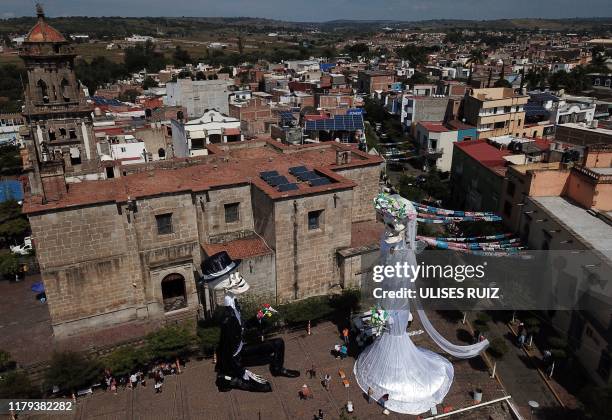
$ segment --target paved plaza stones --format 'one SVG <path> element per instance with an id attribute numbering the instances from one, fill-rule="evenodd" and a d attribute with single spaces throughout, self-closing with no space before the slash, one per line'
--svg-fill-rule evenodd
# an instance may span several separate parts
<path id="1" fill-rule="evenodd" d="M 368 404 L 364 395 L 355 383 L 352 370 L 355 358 L 349 357 L 343 360 L 335 359 L 330 353 L 331 347 L 342 340 L 338 328 L 333 323 L 323 323 L 313 328 L 310 336 L 301 331 L 283 335 L 287 345 L 286 366 L 301 370 L 302 376 L 297 379 L 272 377 L 265 366 L 251 368 L 255 372 L 271 379 L 274 391 L 266 394 L 249 393 L 236 390 L 221 394 L 214 385 L 215 379 L 214 367 L 210 359 L 189 362 L 181 375 L 167 376 L 162 394 L 156 394 L 150 380 L 145 387 L 139 386 L 134 390 L 120 389 L 117 395 L 109 392 L 97 391 L 86 397 L 79 398 L 76 411 L 70 414 L 43 414 L 22 416 L 21 418 L 46 420 L 63 419 L 117 420 L 122 419 L 154 420 L 171 419 L 209 419 L 213 420 L 236 419 L 311 419 L 321 408 L 328 419 L 338 419 L 349 398 L 354 404 L 354 417 L 358 419 L 385 418 L 381 407 L 375 403 Z M 472 360 L 452 361 L 455 368 L 455 381 L 443 404 L 438 406 L 439 413 L 446 407 L 457 409 L 473 405 L 470 393 L 476 386 L 484 390 L 483 402 L 504 396 L 504 392 L 496 381 L 491 379 L 481 360 L 477 358 Z M 485 418 L 510 419 L 507 408 L 502 402 L 486 408 L 479 409 L 454 417 L 464 419 L 481 419 Z M 451 324 L 432 313 L 433 320 L 440 331 L 455 340 L 460 324 Z M 298 391 L 303 384 L 307 384 L 313 392 L 314 399 L 299 400 Z M 424 333 L 413 337 L 417 345 L 434 349 L 434 345 Z M 320 383 L 320 377 L 327 373 L 332 376 L 330 390 L 326 391 Z M 350 385 L 349 389 L 344 387 L 338 375 L 339 368 L 346 372 Z M 318 377 L 312 379 L 305 373 L 314 364 Z M 409 419 L 417 417 L 392 413 L 389 419 L 398 418 Z M 420 329 L 416 322 L 412 329 Z"/>

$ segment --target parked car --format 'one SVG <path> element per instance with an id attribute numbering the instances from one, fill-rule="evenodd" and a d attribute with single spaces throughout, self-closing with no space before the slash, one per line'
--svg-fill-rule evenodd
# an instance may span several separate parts
<path id="1" fill-rule="evenodd" d="M 32 249 L 32 241 L 31 237 L 27 237 L 25 238 L 24 239 L 24 243 L 19 245 L 10 246 L 10 250 L 15 254 L 22 255 L 27 255 L 31 253 Z"/>

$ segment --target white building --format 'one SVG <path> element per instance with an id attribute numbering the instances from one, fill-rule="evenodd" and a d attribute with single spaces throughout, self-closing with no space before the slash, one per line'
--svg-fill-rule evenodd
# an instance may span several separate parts
<path id="1" fill-rule="evenodd" d="M 209 110 L 203 114 L 200 118 L 184 123 L 176 120 L 172 120 L 172 138 L 174 153 L 175 157 L 183 157 L 207 155 L 206 144 L 212 144 L 242 141 L 241 126 L 240 120 L 214 110 Z"/>
<path id="2" fill-rule="evenodd" d="M 420 154 L 430 157 L 424 160 L 424 170 L 428 170 L 430 162 L 434 164 L 436 168 L 443 172 L 450 172 L 452 164 L 453 144 L 458 140 L 458 132 L 450 130 L 440 122 L 421 121 L 416 124 L 416 138 Z"/>
<path id="3" fill-rule="evenodd" d="M 125 38 L 126 41 L 132 43 L 138 43 L 155 42 L 155 38 L 154 38 L 150 36 L 146 36 L 134 34 L 130 37 Z"/>
<path id="4" fill-rule="evenodd" d="M 122 164 L 134 164 L 146 162 L 146 158 L 147 152 L 145 147 L 145 143 L 137 139 L 130 135 L 126 135 L 124 142 L 118 143 L 113 143 L 110 145 L 111 149 L 111 156 L 113 160 L 117 160 L 122 162 Z"/>
<path id="5" fill-rule="evenodd" d="M 188 78 L 166 83 L 166 96 L 164 100 L 164 105 L 175 106 L 182 106 L 187 109 L 187 113 L 190 118 L 196 118 L 202 115 L 207 111 L 213 109 L 225 114 L 229 113 L 229 92 L 228 87 L 233 84 L 233 81 L 225 80 L 199 80 L 195 81 Z"/>

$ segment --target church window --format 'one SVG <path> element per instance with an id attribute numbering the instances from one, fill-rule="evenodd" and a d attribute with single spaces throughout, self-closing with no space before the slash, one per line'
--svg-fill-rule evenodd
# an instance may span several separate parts
<path id="1" fill-rule="evenodd" d="M 186 290 L 184 277 L 179 274 L 170 274 L 163 279 L 161 283 L 163 304 L 164 304 L 164 311 L 168 312 L 184 308 L 187 306 Z"/>
<path id="2" fill-rule="evenodd" d="M 40 98 L 41 99 L 43 103 L 49 103 L 48 91 L 46 83 L 41 79 L 42 80 L 39 80 L 37 84 L 39 92 Z"/>

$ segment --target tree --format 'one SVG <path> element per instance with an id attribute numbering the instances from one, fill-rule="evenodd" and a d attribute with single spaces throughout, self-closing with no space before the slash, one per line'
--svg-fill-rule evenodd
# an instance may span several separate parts
<path id="1" fill-rule="evenodd" d="M 344 51 L 347 54 L 353 59 L 357 59 L 359 57 L 368 57 L 370 54 L 369 46 L 364 43 L 355 43 L 357 44 L 349 45 L 345 46 Z"/>
<path id="2" fill-rule="evenodd" d="M 496 337 L 491 340 L 488 350 L 488 353 L 492 355 L 496 359 L 502 359 L 505 354 L 507 353 L 509 349 L 505 339 L 501 337 Z"/>
<path id="3" fill-rule="evenodd" d="M 178 75 L 178 79 L 188 79 L 192 77 L 192 73 L 186 70 L 181 70 Z"/>
<path id="4" fill-rule="evenodd" d="M 10 252 L 4 252 L 0 254 L 0 275 L 6 278 L 14 279 L 16 275 L 20 272 L 20 265 L 19 258 L 14 254 Z"/>
<path id="5" fill-rule="evenodd" d="M 191 347 L 195 342 L 195 337 L 187 328 L 180 326 L 167 326 L 147 336 L 147 343 L 146 347 L 149 354 L 153 359 L 160 359 L 169 360 L 183 355 L 189 352 Z"/>
<path id="6" fill-rule="evenodd" d="M 470 86 L 472 80 L 474 65 L 483 64 L 485 59 L 485 53 L 480 49 L 472 49 L 466 62 L 469 66 L 469 70 L 470 69 L 468 78 L 467 85 Z"/>
<path id="7" fill-rule="evenodd" d="M 19 151 L 19 147 L 15 145 L 6 145 L 0 146 L 0 175 L 16 175 L 21 174 L 22 170 L 22 163 Z"/>
<path id="8" fill-rule="evenodd" d="M 147 90 L 154 87 L 158 87 L 159 86 L 158 82 L 154 80 L 151 76 L 147 76 L 143 82 L 142 87 L 145 90 Z"/>
<path id="9" fill-rule="evenodd" d="M 499 87 L 512 88 L 512 84 L 507 80 L 504 78 L 502 77 L 496 81 L 493 86 L 495 87 Z"/>
<path id="10" fill-rule="evenodd" d="M 199 328 L 198 331 L 198 336 L 201 348 L 204 354 L 211 355 L 217 346 L 219 342 L 220 334 L 220 328 L 217 326 L 209 326 L 211 327 Z"/>
<path id="11" fill-rule="evenodd" d="M 242 55 L 244 51 L 244 47 L 243 38 L 241 35 L 239 35 L 237 41 L 237 46 L 239 54 L 241 54 Z"/>
<path id="12" fill-rule="evenodd" d="M 143 368 L 149 361 L 149 357 L 145 349 L 130 347 L 124 347 L 115 350 L 103 360 L 104 367 L 110 369 L 113 375 L 120 377 L 128 375 L 136 369 Z"/>
<path id="13" fill-rule="evenodd" d="M 23 83 L 25 83 L 27 79 L 26 73 L 24 68 L 18 67 L 12 64 L 6 64 L 1 66 L 0 67 L 0 113 L 4 113 L 21 112 L 23 100 Z"/>
<path id="14" fill-rule="evenodd" d="M 35 398 L 40 397 L 40 393 L 38 389 L 33 386 L 27 374 L 21 371 L 13 371 L 2 375 L 0 378 L 0 399 L 14 399 Z"/>
<path id="15" fill-rule="evenodd" d="M 75 70 L 77 78 L 88 88 L 91 94 L 95 94 L 96 90 L 100 87 L 104 85 L 115 81 L 126 76 L 130 73 L 124 64 L 116 63 L 102 56 L 98 56 L 93 58 L 90 62 L 82 59 L 78 60 L 75 65 Z"/>
<path id="16" fill-rule="evenodd" d="M 151 72 L 156 72 L 164 68 L 167 63 L 167 61 L 163 54 L 156 51 L 153 43 L 149 41 L 143 45 L 139 45 L 125 49 L 124 63 L 125 69 L 128 73 L 140 71 L 145 69 Z"/>
<path id="17" fill-rule="evenodd" d="M 409 61 L 411 66 L 414 67 L 421 65 L 427 64 L 427 53 L 431 52 L 431 48 L 426 47 L 422 47 L 414 45 L 406 45 L 397 49 L 396 50 L 396 55 L 400 58 Z"/>
<path id="18" fill-rule="evenodd" d="M 173 54 L 173 62 L 176 66 L 181 67 L 185 66 L 187 64 L 191 64 L 193 60 L 188 51 L 184 49 L 179 45 L 178 46 L 177 45 Z"/>
<path id="19" fill-rule="evenodd" d="M 121 101 L 126 102 L 134 103 L 135 102 L 137 97 L 140 95 L 140 91 L 139 91 L 135 89 L 129 89 L 119 95 L 118 99 Z"/>
<path id="20" fill-rule="evenodd" d="M 16 243 L 21 242 L 24 238 L 29 233 L 30 229 L 29 223 L 22 213 L 21 207 L 15 200 L 8 200 L 0 204 L 0 241 L 7 243 Z"/>
<path id="21" fill-rule="evenodd" d="M 399 181 L 399 192 L 401 196 L 409 200 L 413 201 L 418 202 L 422 201 L 425 197 L 424 191 L 417 186 L 416 178 L 405 174 L 402 174 Z"/>
<path id="22" fill-rule="evenodd" d="M 409 82 L 410 86 L 414 86 L 416 84 L 420 84 L 429 83 L 429 80 L 426 74 L 423 73 L 418 71 L 415 71 L 413 75 L 409 78 Z"/>
<path id="23" fill-rule="evenodd" d="M 79 353 L 73 352 L 65 352 L 61 353 L 54 353 L 52 357 L 50 366 L 45 375 L 45 381 L 48 387 L 56 386 L 62 391 L 73 393 L 83 388 L 91 385 L 100 375 L 102 370 L 99 363 L 88 359 Z"/>

